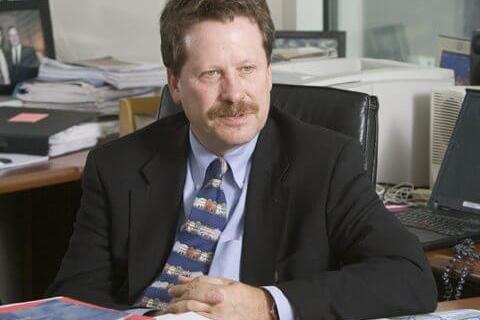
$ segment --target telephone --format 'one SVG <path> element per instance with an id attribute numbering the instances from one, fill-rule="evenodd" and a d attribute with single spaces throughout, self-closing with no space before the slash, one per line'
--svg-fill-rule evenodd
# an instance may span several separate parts
<path id="1" fill-rule="evenodd" d="M 475 252 L 475 242 L 471 239 L 465 239 L 453 248 L 454 253 L 443 273 L 442 278 L 445 290 L 443 298 L 447 301 L 453 299 L 457 300 L 461 298 L 462 293 L 466 279 L 470 272 L 475 261 L 480 261 L 480 254 Z M 456 283 L 454 288 L 454 282 Z"/>

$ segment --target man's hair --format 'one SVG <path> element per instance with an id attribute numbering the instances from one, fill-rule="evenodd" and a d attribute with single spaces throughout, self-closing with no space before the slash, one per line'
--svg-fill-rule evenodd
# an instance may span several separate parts
<path id="1" fill-rule="evenodd" d="M 12 25 L 8 26 L 7 31 L 8 34 L 10 31 L 10 30 L 15 29 L 18 33 L 18 28 L 16 27 L 17 26 Z"/>
<path id="2" fill-rule="evenodd" d="M 270 63 L 275 30 L 274 26 L 266 0 L 169 0 L 166 4 L 160 19 L 161 49 L 163 61 L 165 66 L 173 71 L 174 75 L 178 75 L 186 60 L 185 44 L 184 37 L 187 30 L 194 24 L 208 20 L 212 20 L 230 22 L 236 17 L 240 16 L 249 18 L 257 24 L 262 35 L 263 41 L 263 45 L 268 63 Z"/>

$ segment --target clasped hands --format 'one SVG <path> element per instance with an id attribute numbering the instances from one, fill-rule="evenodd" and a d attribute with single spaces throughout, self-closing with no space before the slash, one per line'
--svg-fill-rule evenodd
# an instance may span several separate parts
<path id="1" fill-rule="evenodd" d="M 173 297 L 167 308 L 166 312 L 171 313 L 181 313 L 193 311 L 210 319 L 247 320 L 268 320 L 272 319 L 270 312 L 273 300 L 269 294 L 263 290 L 243 283 L 226 279 L 204 276 L 193 278 L 179 277 L 179 284 L 172 287 L 167 291 Z"/>

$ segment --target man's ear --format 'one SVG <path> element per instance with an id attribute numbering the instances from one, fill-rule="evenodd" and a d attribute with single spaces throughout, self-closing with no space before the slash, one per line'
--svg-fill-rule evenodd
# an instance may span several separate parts
<path id="1" fill-rule="evenodd" d="M 181 102 L 179 88 L 179 81 L 178 77 L 174 75 L 172 68 L 168 68 L 167 71 L 167 79 L 170 92 L 171 95 L 173 100 L 177 105 L 181 105 Z"/>
<path id="2" fill-rule="evenodd" d="M 272 69 L 271 64 L 270 62 L 267 68 L 267 80 L 269 83 L 269 92 L 271 92 L 273 86 L 272 75 Z"/>

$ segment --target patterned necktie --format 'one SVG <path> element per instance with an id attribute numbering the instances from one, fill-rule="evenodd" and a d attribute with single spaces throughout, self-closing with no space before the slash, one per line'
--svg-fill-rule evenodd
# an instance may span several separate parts
<path id="1" fill-rule="evenodd" d="M 228 169 L 228 164 L 223 158 L 216 158 L 207 169 L 202 187 L 195 198 L 190 214 L 178 232 L 176 241 L 161 273 L 150 286 L 146 288 L 136 306 L 164 310 L 171 298 L 167 291 L 170 287 L 178 283 L 178 276 L 194 277 L 208 274 L 210 266 L 220 234 L 224 230 L 227 220 L 226 200 L 221 185 L 223 177 Z"/>

